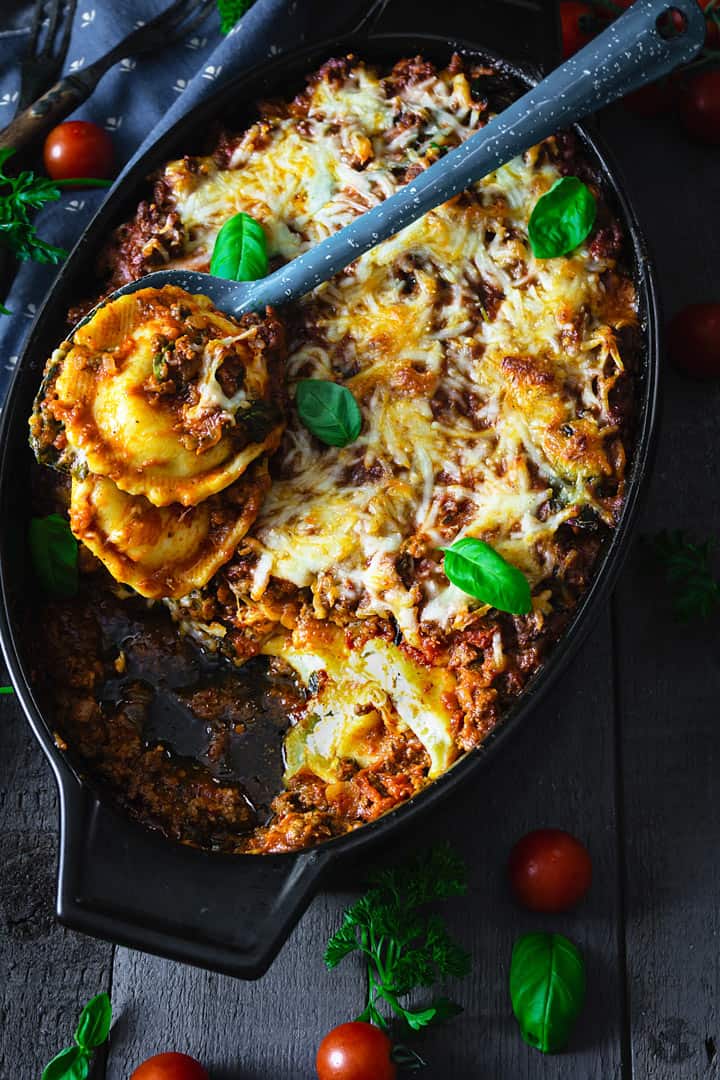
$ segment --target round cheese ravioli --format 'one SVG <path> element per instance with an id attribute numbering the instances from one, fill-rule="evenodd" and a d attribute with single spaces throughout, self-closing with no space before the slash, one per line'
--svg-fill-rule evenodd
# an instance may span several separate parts
<path id="1" fill-rule="evenodd" d="M 109 479 L 90 475 L 83 479 L 73 478 L 70 511 L 70 524 L 74 535 L 100 559 L 115 579 L 128 585 L 146 598 L 181 597 L 205 585 L 220 567 L 229 560 L 256 518 L 264 496 L 270 484 L 267 463 L 264 459 L 252 466 L 243 477 L 219 496 L 215 496 L 194 507 L 183 507 L 176 504 L 161 508 L 153 506 L 144 496 L 132 496 L 122 491 Z"/>
<path id="2" fill-rule="evenodd" d="M 256 458 L 277 448 L 283 431 L 281 404 L 284 337 L 282 327 L 270 311 L 264 318 L 251 314 L 238 321 L 215 310 L 209 299 L 168 285 L 160 290 L 147 288 L 103 305 L 51 358 L 31 423 L 31 433 L 38 459 L 51 461 L 81 477 L 89 473 L 108 478 L 122 491 L 147 498 L 154 506 L 194 506 L 235 482 Z M 48 443 L 57 452 L 48 454 Z"/>

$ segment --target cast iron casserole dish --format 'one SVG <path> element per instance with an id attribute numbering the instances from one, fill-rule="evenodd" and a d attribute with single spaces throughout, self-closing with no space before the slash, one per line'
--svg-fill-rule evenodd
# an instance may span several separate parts
<path id="1" fill-rule="evenodd" d="M 27 594 L 26 524 L 31 512 L 27 480 L 32 456 L 27 444 L 27 419 L 45 359 L 65 333 L 65 313 L 78 294 L 78 282 L 114 225 L 136 205 L 146 176 L 164 161 L 193 145 L 205 125 L 231 103 L 287 93 L 326 58 L 353 50 L 370 62 L 384 64 L 418 52 L 435 62 L 446 63 L 454 49 L 498 68 L 528 86 L 533 80 L 528 74 L 469 42 L 432 35 L 387 34 L 345 38 L 314 45 L 239 76 L 172 128 L 128 173 L 80 238 L 33 325 L 6 404 L 0 436 L 0 515 L 14 525 L 0 537 L 0 633 L 4 654 L 25 713 L 53 769 L 60 793 L 61 827 L 57 915 L 66 925 L 116 942 L 246 978 L 258 977 L 266 970 L 332 863 L 352 857 L 414 821 L 460 784 L 474 776 L 535 705 L 584 638 L 615 579 L 627 549 L 650 456 L 655 424 L 659 356 L 657 292 L 646 247 L 634 214 L 597 139 L 584 128 L 576 128 L 585 153 L 594 164 L 624 228 L 638 295 L 641 343 L 636 394 L 635 444 L 621 520 L 597 565 L 595 576 L 549 662 L 534 676 L 514 708 L 482 746 L 474 750 L 412 800 L 362 828 L 314 849 L 286 855 L 220 855 L 177 844 L 123 816 L 85 783 L 55 744 L 50 723 L 39 706 L 29 679 L 31 658 L 20 636 L 21 613 Z"/>

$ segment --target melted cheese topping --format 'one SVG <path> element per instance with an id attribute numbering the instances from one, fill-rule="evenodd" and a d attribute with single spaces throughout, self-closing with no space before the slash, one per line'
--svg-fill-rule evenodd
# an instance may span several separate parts
<path id="1" fill-rule="evenodd" d="M 625 379 L 619 332 L 637 323 L 632 283 L 617 269 L 609 244 L 586 242 L 566 258 L 536 260 L 526 234 L 532 209 L 567 164 L 552 138 L 494 172 L 368 253 L 296 304 L 288 315 L 288 392 L 303 378 L 333 379 L 353 391 L 364 421 L 358 440 L 341 449 L 316 442 L 291 407 L 264 506 L 221 584 L 169 604 L 182 628 L 241 660 L 260 650 L 285 660 L 308 685 L 308 705 L 286 738 L 286 780 L 291 787 L 310 772 L 337 791 L 360 774 L 386 808 L 450 766 L 457 754 L 482 740 L 542 654 L 536 649 L 558 605 L 568 611 L 581 588 L 571 578 L 574 554 L 565 523 L 613 526 L 622 500 L 624 476 L 623 412 L 612 392 Z M 388 78 L 353 60 L 329 64 L 289 108 L 272 108 L 226 152 L 169 163 L 161 177 L 162 208 L 179 240 L 163 252 L 170 265 L 207 269 L 217 232 L 232 215 L 244 210 L 262 223 L 275 266 L 299 255 L 383 200 L 484 124 L 489 115 L 482 84 L 488 70 L 464 72 L 457 63 L 437 74 L 421 61 Z M 480 537 L 528 576 L 533 592 L 533 612 L 511 623 L 450 584 L 443 571 L 441 548 L 464 536 Z M 405 771 L 406 785 L 389 791 L 382 778 Z M 141 220 L 127 234 L 130 245 L 147 239 Z M 162 230 L 140 252 L 162 242 Z M 524 667 L 512 662 L 525 648 Z"/>
<path id="2" fill-rule="evenodd" d="M 168 287 L 162 290 L 144 289 L 105 304 L 50 360 L 57 373 L 45 390 L 54 418 L 62 423 L 72 470 L 109 478 L 121 491 L 144 497 L 156 507 L 178 503 L 191 507 L 231 485 L 262 454 L 277 447 L 284 426 L 276 418 L 261 441 L 244 437 L 243 418 L 252 408 L 270 403 L 270 381 L 265 354 L 255 347 L 258 327 L 243 328 L 234 320 L 215 311 L 207 297 L 193 297 L 178 288 Z M 228 359 L 243 372 L 237 391 L 227 398 L 217 378 L 218 370 Z"/>
<path id="3" fill-rule="evenodd" d="M 278 474 L 253 531 L 259 566 L 250 602 L 262 603 L 263 590 L 274 577 L 312 591 L 316 616 L 332 618 L 339 609 L 394 619 L 409 642 L 417 644 L 422 623 L 448 630 L 461 627 L 478 603 L 448 584 L 437 549 L 464 535 L 481 537 L 526 573 L 534 588 L 552 572 L 554 535 L 561 524 L 587 508 L 606 522 L 611 517 L 600 496 L 604 479 L 620 479 L 619 442 L 607 400 L 622 366 L 615 333 L 635 320 L 632 290 L 609 302 L 613 260 L 597 256 L 584 244 L 567 258 L 536 260 L 528 249 L 527 226 L 533 205 L 561 174 L 548 156 L 535 147 L 371 251 L 297 305 L 310 332 L 297 331 L 288 362 L 289 392 L 299 377 L 334 379 L 350 388 L 361 406 L 364 427 L 358 441 L 343 449 L 321 448 L 294 415 L 282 444 Z M 187 248 L 197 266 L 207 263 L 216 232 L 229 215 L 244 209 L 264 222 L 273 256 L 291 259 L 397 189 L 408 166 L 420 168 L 436 158 L 441 147 L 464 140 L 484 120 L 464 74 L 440 73 L 390 91 L 374 72 L 357 64 L 341 82 L 323 78 L 309 91 L 307 115 L 264 121 L 245 134 L 225 170 L 210 160 L 191 172 L 179 161 L 164 173 L 189 238 Z M 404 554 L 424 564 L 409 584 L 397 568 Z"/>

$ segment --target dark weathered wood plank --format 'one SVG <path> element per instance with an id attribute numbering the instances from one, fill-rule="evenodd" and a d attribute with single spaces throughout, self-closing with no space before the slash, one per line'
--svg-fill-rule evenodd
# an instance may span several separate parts
<path id="1" fill-rule="evenodd" d="M 314 1057 L 320 1039 L 330 1028 L 357 1015 L 364 1005 L 362 972 L 349 960 L 333 973 L 326 972 L 321 958 L 325 943 L 338 924 L 341 911 L 350 898 L 342 893 L 328 893 L 317 898 L 267 974 L 256 982 L 243 982 L 124 949 L 117 950 L 113 978 L 113 1002 L 119 1020 L 113 1035 L 107 1070 L 107 1080 L 126 1080 L 133 1067 L 149 1055 L 171 1049 L 192 1054 L 204 1063 L 214 1080 L 256 1080 L 314 1077 Z"/>
<path id="2" fill-rule="evenodd" d="M 715 854 L 720 840 L 719 740 L 720 662 L 717 645 L 720 619 L 680 627 L 672 618 L 663 581 L 639 543 L 618 589 L 615 612 L 619 666 L 627 876 L 627 949 L 635 1080 L 696 1080 L 718 1074 L 714 1046 L 720 1043 L 720 978 L 716 944 L 720 933 L 720 868 Z M 613 139 L 638 208 L 651 227 L 663 295 L 669 313 L 689 302 L 719 297 L 720 235 L 707 213 L 720 205 L 720 171 L 715 151 L 692 144 L 668 120 L 649 129 L 638 154 L 636 122 L 618 114 L 612 117 Z M 720 384 L 693 384 L 668 368 L 665 373 L 661 436 L 642 530 L 683 527 L 700 536 L 720 535 Z"/>
<path id="3" fill-rule="evenodd" d="M 71 1041 L 79 1010 L 89 998 L 108 986 L 112 947 L 59 927 L 54 918 L 57 823 L 55 788 L 53 777 L 12 696 L 0 698 L 0 724 L 3 733 L 0 760 L 0 1004 L 0 1078 L 35 1078 L 52 1055 Z"/>
<path id="4" fill-rule="evenodd" d="M 463 1004 L 466 1013 L 451 1026 L 430 1031 L 412 1040 L 431 1064 L 427 1076 L 445 1080 L 468 1080 L 476 1077 L 491 1080 L 614 1080 L 622 1076 L 622 1043 L 623 1003 L 621 970 L 618 961 L 618 875 L 614 769 L 613 686 L 609 615 L 606 611 L 587 643 L 524 729 L 475 783 L 424 829 L 421 843 L 447 836 L 464 855 L 470 868 L 471 886 L 468 897 L 447 904 L 451 925 L 473 954 L 473 974 L 450 988 L 450 995 Z M 588 999 L 567 1054 L 545 1057 L 523 1044 L 511 1012 L 507 983 L 512 944 L 522 933 L 546 929 L 564 933 L 582 947 L 588 966 Z M 591 849 L 595 877 L 589 897 L 574 913 L 543 917 L 520 909 L 509 896 L 504 869 L 512 844 L 529 829 L 545 826 L 564 827 L 584 839 Z"/>

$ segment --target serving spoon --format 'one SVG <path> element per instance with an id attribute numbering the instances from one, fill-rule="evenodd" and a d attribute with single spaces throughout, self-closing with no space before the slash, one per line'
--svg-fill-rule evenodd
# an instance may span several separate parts
<path id="1" fill-rule="evenodd" d="M 236 316 L 292 302 L 326 281 L 370 249 L 551 134 L 627 94 L 670 73 L 677 66 L 692 59 L 703 46 L 705 35 L 705 15 L 694 0 L 638 0 L 602 33 L 462 143 L 390 197 L 308 251 L 261 280 L 246 282 L 232 281 L 196 271 L 170 269 L 153 272 L 113 292 L 102 304 L 142 288 L 172 285 L 207 296 L 219 310 Z M 78 325 L 86 323 L 94 315 L 94 308 Z"/>

